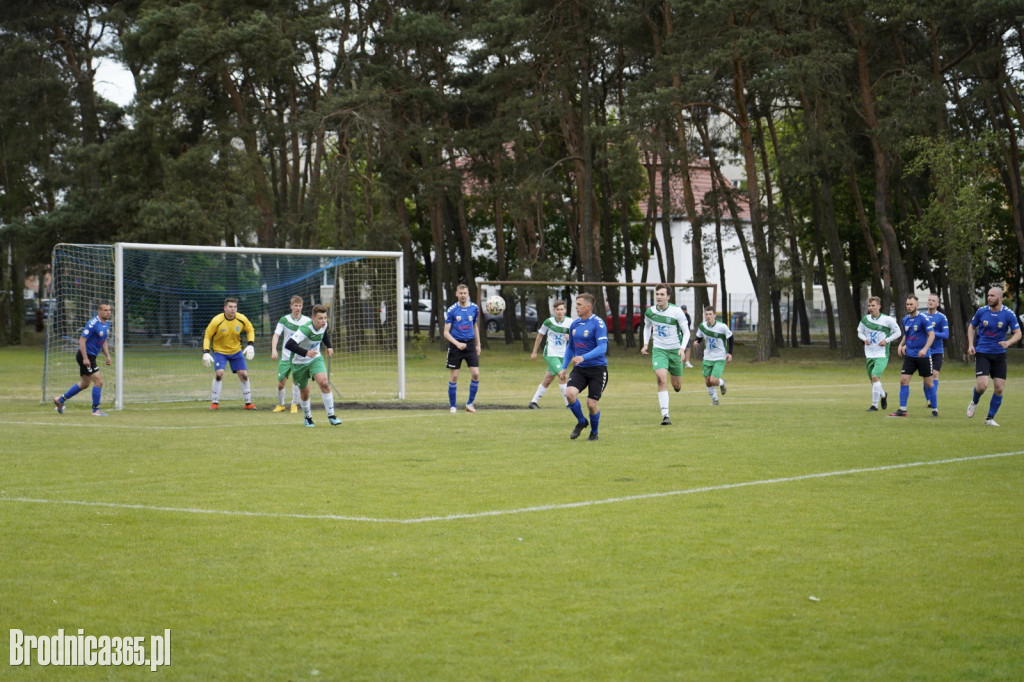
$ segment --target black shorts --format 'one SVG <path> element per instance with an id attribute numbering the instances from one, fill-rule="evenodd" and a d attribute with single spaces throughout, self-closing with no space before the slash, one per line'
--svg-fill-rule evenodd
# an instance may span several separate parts
<path id="1" fill-rule="evenodd" d="M 479 367 L 479 356 L 476 349 L 475 340 L 471 339 L 465 342 L 467 347 L 463 350 L 459 350 L 454 344 L 449 343 L 446 366 L 449 369 L 459 369 L 463 360 L 465 360 L 467 366 L 472 368 Z"/>
<path id="2" fill-rule="evenodd" d="M 902 367 L 901 374 L 912 375 L 916 372 L 923 378 L 932 377 L 933 367 L 931 357 L 927 357 L 905 356 Z"/>
<path id="3" fill-rule="evenodd" d="M 931 356 L 932 362 L 932 366 L 933 372 L 940 372 L 943 364 L 944 353 L 933 353 Z"/>
<path id="4" fill-rule="evenodd" d="M 1005 380 L 1007 377 L 1007 355 L 1004 353 L 977 353 L 975 362 L 976 368 L 976 376 L 990 376 L 994 379 L 1000 379 Z"/>
<path id="5" fill-rule="evenodd" d="M 88 376 L 100 371 L 100 368 L 96 361 L 97 355 L 87 355 L 88 362 L 83 362 L 82 354 L 80 350 L 76 354 L 76 360 L 80 368 L 80 376 Z"/>
<path id="6" fill-rule="evenodd" d="M 572 371 L 566 385 L 576 388 L 578 392 L 582 392 L 585 387 L 588 392 L 588 399 L 592 399 L 596 401 L 600 399 L 607 384 L 608 376 L 607 366 L 592 366 L 588 367 L 575 367 Z"/>

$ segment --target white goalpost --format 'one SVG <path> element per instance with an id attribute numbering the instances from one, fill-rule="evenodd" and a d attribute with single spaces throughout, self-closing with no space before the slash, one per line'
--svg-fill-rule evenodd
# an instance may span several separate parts
<path id="1" fill-rule="evenodd" d="M 303 296 L 305 315 L 317 302 L 328 306 L 334 355 L 326 359 L 332 385 L 341 400 L 384 400 L 405 398 L 405 368 L 403 302 L 403 258 L 400 252 L 314 250 L 117 243 L 113 245 L 58 244 L 53 251 L 51 295 L 55 300 L 47 325 L 42 396 L 44 403 L 78 381 L 77 337 L 102 301 L 114 306 L 109 345 L 115 360 L 105 375 L 103 401 L 118 410 L 131 403 L 208 400 L 212 375 L 201 363 L 203 335 L 210 319 L 222 311 L 225 297 L 238 298 L 238 310 L 252 322 L 256 332 L 256 358 L 248 363 L 253 399 L 268 406 L 277 399 L 277 361 L 271 358 L 270 342 L 279 318 L 288 313 L 291 296 Z M 226 382 L 221 402 L 241 401 L 241 392 Z"/>

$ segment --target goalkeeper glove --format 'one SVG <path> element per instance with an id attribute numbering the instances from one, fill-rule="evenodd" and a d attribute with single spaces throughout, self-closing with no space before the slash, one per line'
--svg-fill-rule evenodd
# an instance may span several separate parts
<path id="1" fill-rule="evenodd" d="M 254 348 L 251 343 L 246 346 L 244 350 L 244 356 L 247 361 L 254 359 Z"/>
<path id="2" fill-rule="evenodd" d="M 213 360 L 212 355 L 208 352 L 204 352 L 203 357 L 203 363 L 206 368 L 210 368 L 213 364 Z"/>

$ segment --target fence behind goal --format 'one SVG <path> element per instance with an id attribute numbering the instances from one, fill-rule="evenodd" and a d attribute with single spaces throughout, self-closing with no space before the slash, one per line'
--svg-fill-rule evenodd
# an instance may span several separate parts
<path id="1" fill-rule="evenodd" d="M 271 359 L 271 339 L 280 318 L 288 313 L 291 296 L 302 296 L 306 316 L 317 302 L 328 306 L 334 356 L 325 359 L 337 397 L 341 400 L 384 400 L 404 397 L 404 350 L 401 332 L 401 253 L 209 247 L 135 244 L 99 245 L 59 244 L 53 251 L 51 296 L 55 299 L 47 327 L 43 385 L 43 402 L 64 391 L 79 378 L 75 357 L 80 331 L 95 314 L 98 302 L 112 302 L 114 310 L 109 344 L 115 360 L 111 368 L 104 367 L 102 354 L 98 359 L 104 374 L 103 402 L 119 408 L 126 404 L 170 401 L 209 400 L 213 372 L 202 365 L 203 336 L 210 319 L 222 312 L 225 297 L 238 298 L 238 309 L 256 328 L 255 358 L 248 363 L 253 400 L 263 408 L 276 403 L 277 361 Z M 223 406 L 242 405 L 239 381 L 228 371 L 220 398 Z M 291 380 L 285 394 L 290 401 Z"/>

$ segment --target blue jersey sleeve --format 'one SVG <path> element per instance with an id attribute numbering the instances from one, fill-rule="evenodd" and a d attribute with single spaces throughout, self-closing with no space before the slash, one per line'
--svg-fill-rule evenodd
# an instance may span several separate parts
<path id="1" fill-rule="evenodd" d="M 601 338 L 596 341 L 596 346 L 582 356 L 584 362 L 591 359 L 603 356 L 607 353 L 608 342 L 607 338 Z"/>

